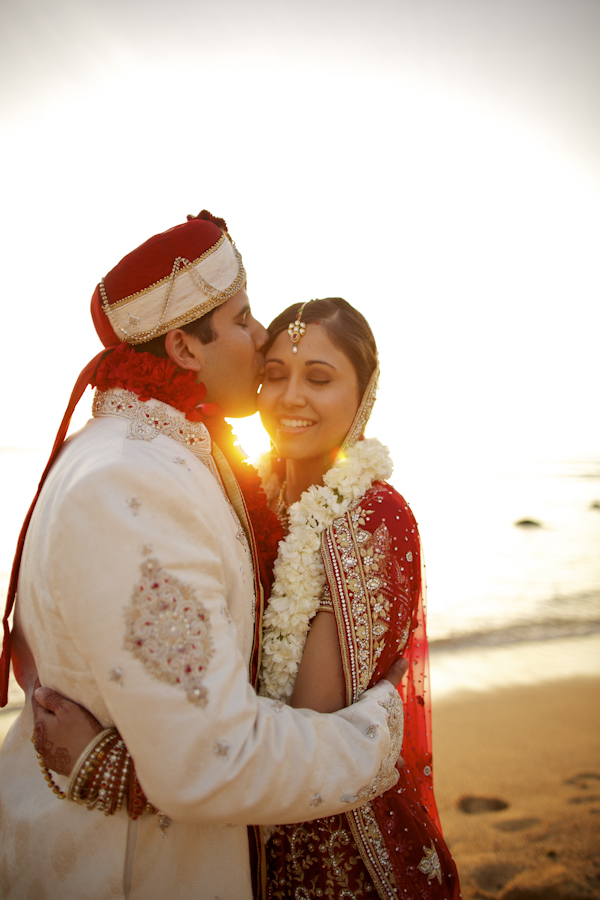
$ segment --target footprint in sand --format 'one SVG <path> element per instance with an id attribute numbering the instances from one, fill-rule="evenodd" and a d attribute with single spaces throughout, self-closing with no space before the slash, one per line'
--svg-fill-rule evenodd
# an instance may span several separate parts
<path id="1" fill-rule="evenodd" d="M 576 787 L 583 791 L 587 792 L 591 789 L 598 789 L 600 786 L 600 774 L 593 772 L 580 773 L 564 781 L 565 785 Z M 600 801 L 600 795 L 596 793 L 583 793 L 569 798 L 568 802 L 571 804 L 580 804 L 595 803 Z"/>
<path id="2" fill-rule="evenodd" d="M 491 863 L 480 866 L 468 873 L 476 883 L 478 887 L 486 891 L 496 893 L 502 890 L 508 882 L 523 870 L 524 866 L 501 862 L 499 863 Z M 476 893 L 475 896 L 481 896 Z"/>
<path id="3" fill-rule="evenodd" d="M 584 790 L 588 790 L 592 787 L 597 789 L 600 785 L 600 774 L 593 772 L 587 773 L 580 773 L 564 781 L 564 784 L 578 787 Z"/>
<path id="4" fill-rule="evenodd" d="M 530 817 L 532 818 L 526 818 L 505 820 L 494 824 L 494 828 L 503 832 L 516 832 L 530 828 L 540 823 L 541 819 Z"/>
<path id="5" fill-rule="evenodd" d="M 489 798 L 470 796 L 463 796 L 458 802 L 458 807 L 464 812 L 470 814 L 476 814 L 507 809 L 510 804 L 498 798 Z"/>

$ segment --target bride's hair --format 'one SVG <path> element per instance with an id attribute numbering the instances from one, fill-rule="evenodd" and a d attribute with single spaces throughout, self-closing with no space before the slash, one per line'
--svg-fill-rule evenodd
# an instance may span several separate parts
<path id="1" fill-rule="evenodd" d="M 374 336 L 368 323 L 362 314 L 342 298 L 334 297 L 309 301 L 304 307 L 301 318 L 305 324 L 318 323 L 324 326 L 330 339 L 349 359 L 356 371 L 360 395 L 362 396 L 377 365 L 377 350 Z M 265 350 L 269 349 L 280 333 L 287 330 L 289 324 L 295 321 L 300 305 L 296 304 L 290 306 L 276 317 L 268 327 L 269 337 Z"/>

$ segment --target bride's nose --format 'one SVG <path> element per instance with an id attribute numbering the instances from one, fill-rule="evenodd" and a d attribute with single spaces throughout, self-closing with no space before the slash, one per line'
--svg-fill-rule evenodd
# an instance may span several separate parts
<path id="1" fill-rule="evenodd" d="M 301 385 L 298 380 L 292 377 L 287 380 L 285 390 L 281 398 L 283 406 L 288 409 L 300 408 L 306 405 L 306 400 Z"/>

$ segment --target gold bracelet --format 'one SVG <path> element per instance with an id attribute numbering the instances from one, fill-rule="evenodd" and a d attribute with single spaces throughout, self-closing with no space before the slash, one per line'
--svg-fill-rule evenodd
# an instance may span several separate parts
<path id="1" fill-rule="evenodd" d="M 60 787 L 55 783 L 51 774 L 47 766 L 44 764 L 42 755 L 37 752 L 37 758 L 43 774 L 49 788 L 51 789 L 58 799 L 62 800 L 66 798 L 66 793 L 60 789 Z M 35 748 L 35 734 L 32 734 L 31 739 L 32 745 L 33 743 Z"/>
<path id="2" fill-rule="evenodd" d="M 70 782 L 67 793 L 68 799 L 78 803 L 86 804 L 89 785 L 96 773 L 96 766 L 111 743 L 118 739 L 118 734 L 115 728 L 108 728 L 97 734 L 80 756 L 71 774 Z"/>
<path id="3" fill-rule="evenodd" d="M 98 733 L 83 750 L 76 762 L 71 771 L 69 784 L 67 787 L 67 799 L 74 800 L 73 793 L 73 787 L 80 770 L 90 754 L 107 735 L 107 734 L 115 729 L 107 728 Z"/>

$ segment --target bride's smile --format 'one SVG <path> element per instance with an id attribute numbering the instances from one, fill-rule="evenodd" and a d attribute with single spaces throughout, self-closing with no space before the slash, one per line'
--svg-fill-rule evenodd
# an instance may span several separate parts
<path id="1" fill-rule="evenodd" d="M 302 428 L 306 428 L 312 426 L 314 422 L 302 419 L 292 419 L 281 417 L 279 421 L 279 429 L 287 428 L 291 428 L 295 429 Z"/>

